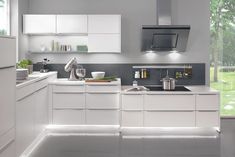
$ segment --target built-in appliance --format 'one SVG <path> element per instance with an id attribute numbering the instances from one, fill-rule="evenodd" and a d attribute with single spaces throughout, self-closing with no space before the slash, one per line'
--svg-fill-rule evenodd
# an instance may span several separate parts
<path id="1" fill-rule="evenodd" d="M 0 155 L 1 157 L 3 152 L 7 149 L 14 140 L 15 138 L 15 98 L 16 78 L 16 71 L 15 66 L 16 56 L 15 58 L 16 52 L 16 43 L 15 38 L 11 37 L 1 37 L 0 35 L 0 55 L 1 53 L 0 62 Z M 3 156 L 5 157 L 5 153 Z"/>
<path id="2" fill-rule="evenodd" d="M 187 88 L 183 86 L 176 86 L 174 90 L 167 90 L 167 91 L 163 89 L 163 87 L 161 86 L 144 86 L 148 89 L 150 90 L 148 91 L 166 91 L 166 92 L 169 91 L 177 91 L 175 92 L 180 91 L 178 92 L 182 91 L 186 91 L 189 92 L 191 91 Z"/>
<path id="3" fill-rule="evenodd" d="M 172 25 L 171 20 L 171 0 L 157 0 L 157 25 L 144 25 L 142 28 L 142 46 L 141 50 L 144 52 L 163 51 L 171 51 L 182 52 L 186 51 L 187 43 L 190 30 L 190 26 L 188 25 Z"/>

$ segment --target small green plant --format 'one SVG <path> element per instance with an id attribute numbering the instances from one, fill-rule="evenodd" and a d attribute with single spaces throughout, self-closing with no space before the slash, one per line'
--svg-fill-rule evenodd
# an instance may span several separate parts
<path id="1" fill-rule="evenodd" d="M 31 60 L 27 59 L 24 59 L 20 61 L 17 65 L 18 68 L 28 68 L 28 65 L 32 65 L 33 64 Z"/>

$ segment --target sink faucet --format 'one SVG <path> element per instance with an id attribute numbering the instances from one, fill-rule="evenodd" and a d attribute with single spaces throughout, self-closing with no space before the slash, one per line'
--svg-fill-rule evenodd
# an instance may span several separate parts
<path id="1" fill-rule="evenodd" d="M 65 66 L 64 69 L 66 72 L 70 72 L 70 75 L 69 80 L 71 81 L 75 81 L 79 80 L 79 76 L 77 75 L 76 70 L 78 69 L 77 58 L 75 57 L 71 59 L 70 60 Z"/>

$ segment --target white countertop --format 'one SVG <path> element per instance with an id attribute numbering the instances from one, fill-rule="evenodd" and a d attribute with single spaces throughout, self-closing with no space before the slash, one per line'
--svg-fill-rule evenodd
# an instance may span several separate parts
<path id="1" fill-rule="evenodd" d="M 34 72 L 28 76 L 29 77 L 25 80 L 17 80 L 17 82 L 20 81 L 18 82 L 23 82 L 21 83 L 16 85 L 16 88 L 21 88 L 33 83 L 39 81 L 52 75 L 57 75 L 57 72 L 53 71 L 52 72 L 42 73 L 38 72 Z"/>
<path id="2" fill-rule="evenodd" d="M 85 82 L 84 80 L 82 81 L 69 81 L 68 78 L 59 78 L 54 80 L 50 82 L 49 83 L 49 84 L 58 85 L 121 85 L 121 79 L 119 78 L 118 77 L 117 81 L 105 82 Z"/>
<path id="3" fill-rule="evenodd" d="M 220 92 L 209 87 L 210 86 L 206 86 L 200 85 L 201 86 L 196 85 L 194 86 L 183 86 L 189 89 L 191 91 L 126 91 L 129 89 L 133 87 L 134 86 L 122 86 L 122 93 L 125 94 L 165 94 L 163 95 L 168 94 L 180 94 L 178 95 L 183 94 L 219 94 Z"/>

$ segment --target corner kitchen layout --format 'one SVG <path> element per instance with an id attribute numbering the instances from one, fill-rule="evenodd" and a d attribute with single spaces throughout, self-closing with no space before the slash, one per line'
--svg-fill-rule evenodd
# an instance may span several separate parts
<path id="1" fill-rule="evenodd" d="M 101 0 L 0 0 L 0 157 L 185 157 L 235 157 L 235 24 L 235 1 L 223 0 Z"/>

